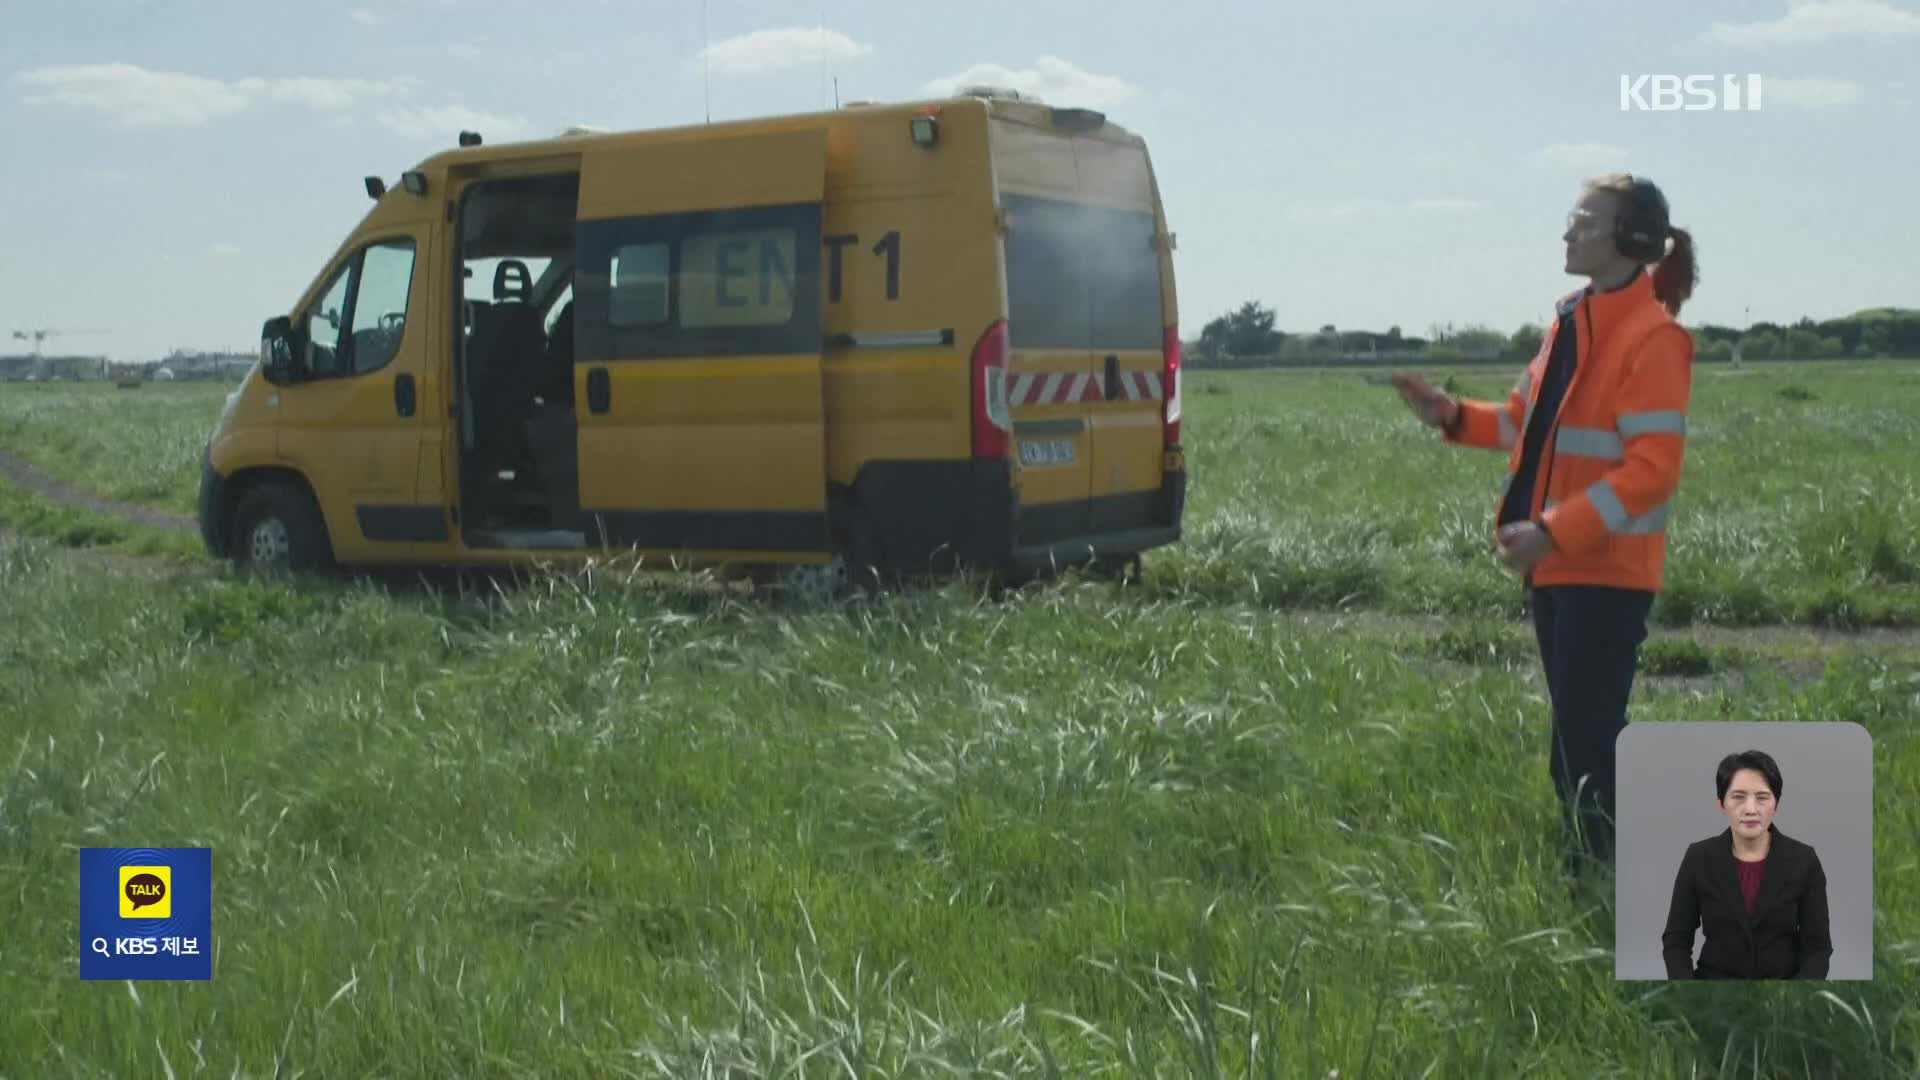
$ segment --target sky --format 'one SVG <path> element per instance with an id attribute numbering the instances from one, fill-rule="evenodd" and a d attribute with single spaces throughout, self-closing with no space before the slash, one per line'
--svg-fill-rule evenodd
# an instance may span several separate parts
<path id="1" fill-rule="evenodd" d="M 1920 306 L 1920 0 L 1621 0 L 1605 5 L 1537 0 L 1346 0 L 1342 3 L 976 1 L 925 6 L 892 0 L 551 0 L 344 0 L 0 0 L 0 345 L 25 352 L 13 331 L 53 327 L 46 350 L 144 361 L 176 348 L 253 350 L 261 320 L 285 311 L 368 208 L 363 176 L 396 177 L 473 127 L 491 142 L 551 136 L 570 124 L 639 129 L 813 110 L 839 101 L 912 99 L 975 81 L 1011 86 L 1055 103 L 1094 107 L 1147 138 L 1173 232 L 1183 332 L 1252 299 L 1274 309 L 1281 329 L 1383 329 L 1544 322 L 1555 297 L 1583 283 L 1562 274 L 1561 229 L 1584 176 L 1621 169 L 1654 178 L 1698 243 L 1701 281 L 1683 321 L 1728 325 L 1831 317 L 1878 305 Z M 1760 75 L 1760 110 L 1622 110 L 1621 77 Z"/>

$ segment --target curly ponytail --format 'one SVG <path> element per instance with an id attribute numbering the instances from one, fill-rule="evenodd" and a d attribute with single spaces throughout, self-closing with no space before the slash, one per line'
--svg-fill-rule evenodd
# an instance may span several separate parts
<path id="1" fill-rule="evenodd" d="M 1673 226 L 1670 231 L 1672 238 L 1672 247 L 1653 269 L 1653 286 L 1656 297 L 1665 305 L 1671 315 L 1677 317 L 1684 302 L 1690 298 L 1698 282 L 1698 270 L 1693 239 L 1687 230 Z"/>

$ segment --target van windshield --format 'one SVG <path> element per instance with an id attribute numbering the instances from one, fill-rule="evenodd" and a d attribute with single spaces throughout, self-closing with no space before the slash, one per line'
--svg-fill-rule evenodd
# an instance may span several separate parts
<path id="1" fill-rule="evenodd" d="M 1162 333 L 1160 254 L 1155 245 L 1155 223 L 1151 210 L 1128 210 L 1011 194 L 1002 199 L 1012 218 L 1006 241 L 1010 343 L 1016 347 L 1109 350 L 1160 349 Z"/>

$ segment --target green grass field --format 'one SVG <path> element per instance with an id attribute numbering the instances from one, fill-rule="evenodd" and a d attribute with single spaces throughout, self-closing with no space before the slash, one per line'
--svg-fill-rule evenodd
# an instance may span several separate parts
<path id="1" fill-rule="evenodd" d="M 201 450 L 219 418 L 223 398 L 232 385 L 210 382 L 144 383 L 138 390 L 120 390 L 107 383 L 9 383 L 0 388 L 0 445 L 53 474 L 106 497 L 189 513 L 194 511 Z"/>
<path id="2" fill-rule="evenodd" d="M 759 602 L 693 581 L 603 567 L 467 596 L 390 583 L 240 580 L 211 565 L 97 556 L 24 521 L 21 495 L 0 508 L 17 533 L 0 547 L 0 863 L 18 910 L 0 954 L 0 1076 L 236 1075 L 843 1076 L 1912 1076 L 1920 1066 L 1920 744 L 1920 633 L 1914 632 L 1920 366 L 1824 366 L 1701 372 L 1672 569 L 1633 720 L 1854 720 L 1875 736 L 1875 980 L 1871 983 L 1680 987 L 1613 980 L 1611 916 L 1560 878 L 1544 694 L 1514 586 L 1484 550 L 1500 457 L 1440 447 L 1385 390 L 1352 373 L 1193 375 L 1186 418 L 1195 480 L 1184 544 L 1149 558 L 1142 588 L 1068 579 L 994 601 L 956 584 L 844 607 Z M 218 950 L 211 984 L 85 983 L 77 978 L 77 847 L 213 846 Z M 0 446 L 20 453 L 91 417 L 69 453 L 34 457 L 79 485 L 190 512 L 199 445 L 224 389 L 169 387 L 157 394 L 68 387 L 0 398 Z M 1504 372 L 1459 372 L 1465 390 L 1496 391 Z M 116 488 L 115 455 L 135 453 L 144 473 Z M 100 423 L 137 397 L 135 421 Z"/>
<path id="3" fill-rule="evenodd" d="M 1362 607 L 1403 613 L 1508 616 L 1520 611 L 1519 591 L 1490 560 L 1488 525 L 1504 459 L 1497 453 L 1448 448 L 1412 422 L 1392 391 L 1357 371 L 1197 373 L 1191 378 L 1186 422 L 1193 476 L 1186 543 L 1153 559 L 1152 591 L 1163 599 L 1193 597 L 1285 608 Z M 1686 471 L 1672 532 L 1668 582 L 1654 619 L 1665 625 L 1920 626 L 1920 477 L 1912 449 L 1920 438 L 1920 362 L 1699 367 Z M 126 391 L 90 384 L 20 384 L 0 395 L 0 446 L 90 491 L 192 515 L 201 448 L 219 413 L 225 385 L 183 383 Z M 1463 392 L 1495 397 L 1512 381 L 1504 369 L 1470 369 L 1450 374 Z"/>

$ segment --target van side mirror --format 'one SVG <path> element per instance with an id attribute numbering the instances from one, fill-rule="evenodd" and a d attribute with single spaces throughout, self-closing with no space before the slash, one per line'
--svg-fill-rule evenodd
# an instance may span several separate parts
<path id="1" fill-rule="evenodd" d="M 287 385 L 297 381 L 301 372 L 299 358 L 302 354 L 295 339 L 296 335 L 289 316 L 279 316 L 266 320 L 261 330 L 260 357 L 262 375 L 270 384 Z"/>

